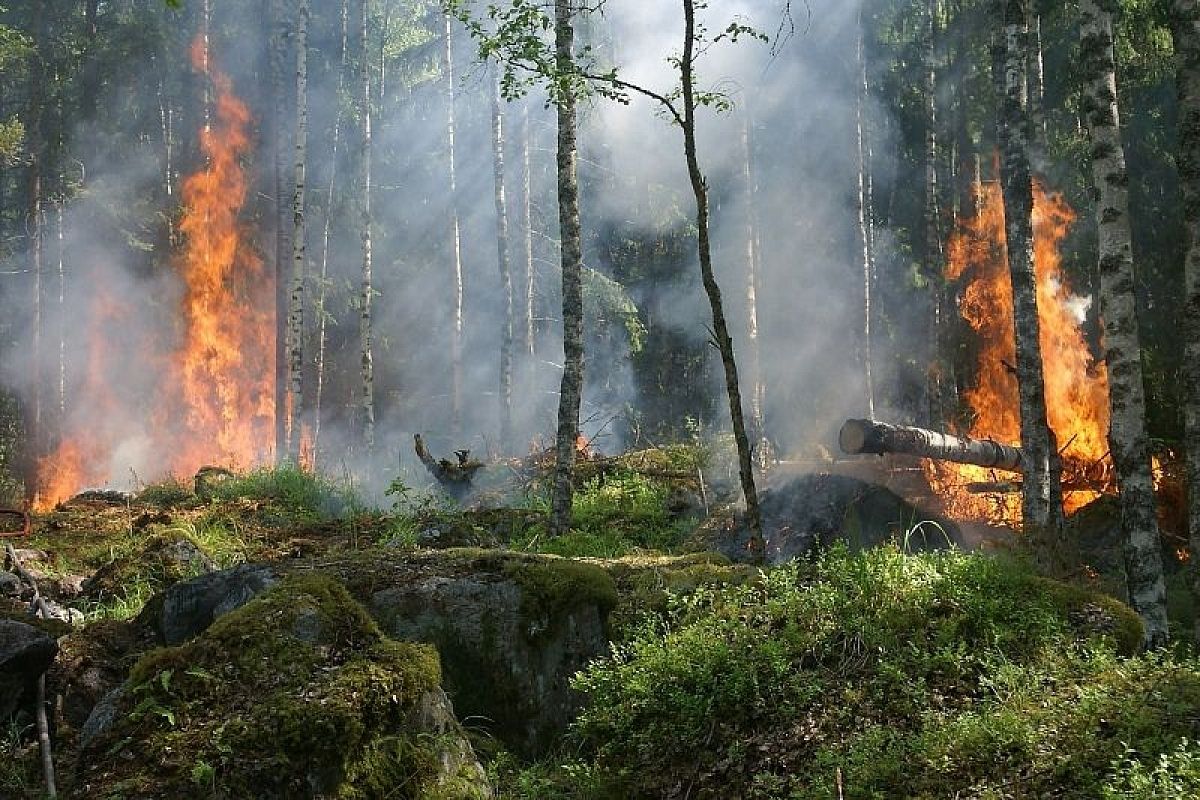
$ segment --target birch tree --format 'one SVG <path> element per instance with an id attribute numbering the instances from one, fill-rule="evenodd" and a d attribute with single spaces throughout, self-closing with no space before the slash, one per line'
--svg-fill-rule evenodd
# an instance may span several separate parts
<path id="1" fill-rule="evenodd" d="M 363 444 L 368 454 L 374 449 L 375 423 L 372 306 L 374 292 L 372 270 L 372 208 L 371 204 L 372 176 L 371 80 L 368 48 L 369 36 L 369 10 L 367 0 L 360 0 L 358 65 L 360 132 L 360 164 L 359 213 L 361 250 L 361 284 L 358 300 L 360 371 L 360 395 Z"/>
<path id="2" fill-rule="evenodd" d="M 288 108 L 285 76 L 290 25 L 285 0 L 271 0 L 272 28 L 270 47 L 270 73 L 274 100 L 270 125 L 272 150 L 273 202 L 272 224 L 274 236 L 272 252 L 275 282 L 276 343 L 275 352 L 275 458 L 280 461 L 288 456 L 288 402 L 289 398 L 288 339 L 287 324 L 289 309 L 288 293 L 292 248 L 290 239 L 291 219 L 291 203 L 286 199 L 292 195 L 288 180 L 289 168 L 287 152 Z"/>
<path id="3" fill-rule="evenodd" d="M 563 364 L 555 440 L 555 459 L 548 533 L 555 537 L 570 530 L 573 495 L 573 474 L 576 457 L 584 373 L 582 267 L 583 263 L 579 197 L 577 137 L 577 106 L 579 98 L 592 88 L 576 60 L 574 24 L 577 10 L 573 0 L 554 0 L 552 19 L 540 4 L 526 0 L 517 0 L 506 6 L 487 6 L 488 28 L 474 14 L 470 3 L 465 0 L 444 0 L 446 9 L 459 17 L 478 42 L 481 59 L 495 59 L 502 65 L 501 88 L 508 97 L 522 96 L 533 83 L 545 84 L 557 116 L 556 168 L 559 211 L 560 265 L 562 280 Z M 552 44 L 542 36 L 548 29 L 553 31 Z"/>
<path id="4" fill-rule="evenodd" d="M 456 439 L 461 434 L 463 374 L 464 290 L 460 221 L 457 184 L 456 119 L 456 94 L 453 43 L 453 18 L 448 12 L 445 17 L 445 32 L 444 66 L 446 83 L 448 175 L 449 202 L 451 207 L 450 222 L 452 269 L 452 329 L 451 333 L 452 405 L 452 432 Z"/>
<path id="5" fill-rule="evenodd" d="M 1184 417 L 1184 449 L 1187 462 L 1189 534 L 1193 595 L 1200 603 L 1200 2 L 1196 0 L 1173 0 L 1173 34 L 1178 62 L 1177 81 L 1180 108 L 1179 123 L 1179 164 L 1187 242 L 1186 260 L 1184 266 L 1184 299 L 1183 320 L 1184 356 L 1181 370 L 1185 392 Z M 1200 644 L 1200 618 L 1194 634 Z"/>
<path id="6" fill-rule="evenodd" d="M 307 36 L 309 17 L 309 0 L 299 0 L 296 30 L 296 111 L 292 242 L 293 248 L 288 320 L 288 363 L 289 393 L 287 429 L 288 454 L 293 463 L 300 464 L 301 426 L 303 407 L 303 374 L 304 292 L 306 280 L 306 218 L 305 213 L 307 154 Z"/>
<path id="7" fill-rule="evenodd" d="M 494 201 L 496 218 L 497 259 L 501 288 L 501 300 L 503 307 L 500 336 L 498 403 L 501 454 L 508 455 L 513 449 L 512 412 L 513 378 L 514 298 L 510 252 L 507 199 L 505 189 L 505 146 L 504 123 L 499 70 L 496 72 L 491 101 L 494 178 Z"/>
<path id="8" fill-rule="evenodd" d="M 1028 33 L 1023 0 L 996 0 L 995 11 L 1000 30 L 995 61 L 1001 72 L 995 77 L 1000 91 L 998 133 L 1001 149 L 1001 178 L 1006 220 L 1007 255 L 1013 296 L 1020 413 L 1021 448 L 1025 455 L 1022 507 L 1024 524 L 1028 531 L 1044 533 L 1057 527 L 1061 506 L 1056 471 L 1057 452 L 1047 418 L 1036 291 L 1033 232 L 1033 190 L 1028 151 L 1029 144 L 1025 73 L 1028 62 Z"/>
<path id="9" fill-rule="evenodd" d="M 337 90 L 338 104 L 334 122 L 331 147 L 330 176 L 325 195 L 324 223 L 322 237 L 320 274 L 316 293 L 315 308 L 317 335 L 314 369 L 314 393 L 312 415 L 312 443 L 314 460 L 318 458 L 325 376 L 328 316 L 326 299 L 328 294 L 330 238 L 334 199 L 334 192 L 338 175 L 339 148 L 344 120 L 344 111 L 341 99 L 344 92 L 348 58 L 349 0 L 341 0 L 340 18 L 341 26 Z"/>
<path id="10" fill-rule="evenodd" d="M 1166 594 L 1154 491 L 1145 422 L 1146 408 L 1138 321 L 1136 311 L 1132 236 L 1129 219 L 1128 175 L 1120 129 L 1113 36 L 1112 15 L 1095 0 L 1080 0 L 1081 32 L 1081 66 L 1085 80 L 1084 109 L 1091 146 L 1090 155 L 1099 237 L 1099 262 L 1101 315 L 1104 326 L 1104 351 L 1108 370 L 1111 412 L 1109 441 L 1118 479 L 1124 540 L 1126 574 L 1130 603 L 1143 619 L 1148 646 L 1156 646 L 1167 642 Z"/>

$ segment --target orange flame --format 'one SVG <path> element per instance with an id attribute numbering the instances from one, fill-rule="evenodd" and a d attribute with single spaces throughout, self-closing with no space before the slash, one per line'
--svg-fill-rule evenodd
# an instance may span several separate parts
<path id="1" fill-rule="evenodd" d="M 1074 295 L 1062 271 L 1060 247 L 1076 217 L 1061 195 L 1035 182 L 1034 239 L 1041 341 L 1048 418 L 1062 452 L 1064 467 L 1064 509 L 1069 512 L 1081 507 L 1111 487 L 1107 438 L 1109 411 L 1107 374 L 1103 363 L 1097 363 L 1080 327 L 1091 301 Z M 1012 295 L 1007 262 L 1003 198 L 998 183 L 981 187 L 981 214 L 962 223 L 948 241 L 946 274 L 949 279 L 970 278 L 963 295 L 959 312 L 981 341 L 976 380 L 964 396 L 974 415 L 968 434 L 1016 445 L 1020 442 L 1018 389 L 1014 369 L 1016 359 Z M 1020 522 L 1020 496 L 1012 494 L 972 495 L 964 489 L 967 483 L 997 480 L 988 469 L 973 466 L 929 463 L 926 468 L 931 483 L 944 500 L 949 514 L 1011 525 Z"/>
<path id="2" fill-rule="evenodd" d="M 251 249 L 239 220 L 249 190 L 243 164 L 251 150 L 249 109 L 233 92 L 229 78 L 212 69 L 207 50 L 199 39 L 191 48 L 192 65 L 211 79 L 216 97 L 212 122 L 199 133 L 207 164 L 184 182 L 181 227 L 186 246 L 176 264 L 183 286 L 174 345 L 154 340 L 139 343 L 137 355 L 120 354 L 110 341 L 118 323 L 132 314 L 101 289 L 93 295 L 88 338 L 88 369 L 79 398 L 89 413 L 67 421 L 65 436 L 56 451 L 39 462 L 34 508 L 45 511 L 88 485 L 104 485 L 117 477 L 111 471 L 123 468 L 121 450 L 135 439 L 157 471 L 188 475 L 207 463 L 243 467 L 262 462 L 270 453 L 274 427 L 274 279 Z M 137 358 L 157 369 L 156 387 L 149 392 L 153 410 L 122 408 L 111 387 L 119 374 L 118 358 Z M 148 418 L 145 430 L 130 430 L 117 420 Z M 113 422 L 96 426 L 97 417 Z"/>
<path id="3" fill-rule="evenodd" d="M 246 200 L 247 182 L 241 161 L 250 152 L 250 111 L 233 93 L 228 77 L 209 69 L 217 96 L 213 127 L 201 131 L 201 147 L 209 164 L 186 180 L 183 187 L 184 214 L 179 227 L 188 242 L 179 267 L 186 286 L 182 304 L 183 342 L 172 359 L 172 379 L 177 402 L 164 405 L 182 416 L 159 421 L 167 427 L 183 425 L 176 438 L 172 469 L 185 475 L 210 462 L 243 467 L 260 461 L 265 454 L 263 444 L 272 440 L 274 423 L 274 374 L 272 370 L 274 342 L 274 280 L 248 246 L 238 218 Z M 194 67 L 204 69 L 203 48 L 193 50 Z"/>

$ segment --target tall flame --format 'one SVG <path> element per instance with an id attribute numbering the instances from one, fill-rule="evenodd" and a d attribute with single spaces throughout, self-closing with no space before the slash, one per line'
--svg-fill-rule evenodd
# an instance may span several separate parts
<path id="1" fill-rule="evenodd" d="M 1035 182 L 1034 235 L 1039 317 L 1048 419 L 1062 452 L 1064 467 L 1064 507 L 1069 513 L 1096 498 L 1099 490 L 1111 488 L 1107 438 L 1109 417 L 1108 384 L 1105 366 L 1097 362 L 1082 332 L 1082 322 L 1091 302 L 1074 294 L 1062 271 L 1061 246 L 1076 216 L 1062 196 Z M 981 341 L 975 382 L 964 396 L 973 413 L 969 434 L 1012 444 L 1021 442 L 1012 295 L 1007 260 L 1003 197 L 998 183 L 982 186 L 979 216 L 964 222 L 948 241 L 946 275 L 950 280 L 968 279 L 959 312 Z M 957 516 L 1013 524 L 1020 521 L 1020 497 L 1013 494 L 973 495 L 964 490 L 966 483 L 995 481 L 995 477 L 986 468 L 946 464 L 928 464 L 927 473 L 946 503 L 948 511 Z"/>
<path id="2" fill-rule="evenodd" d="M 250 247 L 239 219 L 247 198 L 248 185 L 243 164 L 251 150 L 249 109 L 233 92 L 230 79 L 212 68 L 207 50 L 199 40 L 191 49 L 193 67 L 210 78 L 216 98 L 211 123 L 201 131 L 200 141 L 206 164 L 184 182 L 181 230 L 187 240 L 175 269 L 184 286 L 177 313 L 174 344 L 151 339 L 136 343 L 137 354 L 120 353 L 113 335 L 132 314 L 101 288 L 92 296 L 88 335 L 88 370 L 78 395 L 80 411 L 65 422 L 63 439 L 55 451 L 39 462 L 35 507 L 49 509 L 84 486 L 105 484 L 122 476 L 114 474 L 134 441 L 143 461 L 157 471 L 188 475 L 208 463 L 244 467 L 259 463 L 270 454 L 274 427 L 274 279 Z M 117 358 L 138 358 L 157 372 L 148 410 L 117 398 L 111 386 L 119 373 Z M 133 430 L 129 420 L 145 420 Z"/>
<path id="3" fill-rule="evenodd" d="M 258 462 L 265 453 L 264 443 L 271 443 L 274 423 L 274 374 L 271 366 L 274 338 L 274 282 L 261 260 L 249 248 L 238 218 L 247 196 L 247 181 L 241 162 L 250 150 L 248 107 L 233 94 L 229 78 L 208 68 L 217 95 L 213 125 L 201 131 L 201 148 L 208 165 L 185 181 L 183 188 L 184 214 L 179 227 L 188 242 L 179 267 L 186 286 L 182 304 L 183 341 L 172 359 L 172 390 L 176 400 L 161 407 L 173 409 L 172 418 L 159 421 L 161 426 L 178 430 L 172 467 L 184 475 L 211 461 L 244 466 Z M 202 71 L 209 62 L 203 48 L 193 48 L 194 67 Z"/>

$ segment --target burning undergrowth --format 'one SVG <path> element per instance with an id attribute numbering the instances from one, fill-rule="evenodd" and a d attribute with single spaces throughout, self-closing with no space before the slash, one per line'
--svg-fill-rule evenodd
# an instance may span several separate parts
<path id="1" fill-rule="evenodd" d="M 1107 368 L 1096 357 L 1084 333 L 1083 323 L 1092 301 L 1075 293 L 1063 269 L 1062 247 L 1077 217 L 1062 196 L 1038 182 L 1035 186 L 1034 233 L 1039 315 L 1048 417 L 1063 458 L 1064 508 L 1069 514 L 1115 488 L 1107 442 L 1109 415 Z M 947 244 L 946 278 L 952 282 L 965 281 L 958 310 L 979 341 L 974 381 L 963 397 L 971 413 L 965 434 L 1015 445 L 1020 444 L 1020 419 L 1015 349 L 1013 301 L 1007 261 L 1003 198 L 999 184 L 989 183 L 980 187 L 979 215 L 962 222 Z M 952 516 L 1015 526 L 1021 521 L 1020 493 L 1006 491 L 975 494 L 967 490 L 968 485 L 1001 482 L 989 468 L 967 465 L 925 462 L 930 482 Z"/>
<path id="2" fill-rule="evenodd" d="M 193 67 L 211 82 L 215 103 L 200 135 L 204 165 L 184 182 L 179 230 L 186 244 L 175 258 L 174 283 L 157 289 L 148 309 L 136 306 L 133 292 L 122 293 L 98 279 L 86 316 L 87 368 L 78 393 L 88 401 L 75 407 L 54 450 L 39 461 L 35 506 L 47 510 L 87 485 L 106 485 L 125 478 L 114 471 L 136 465 L 153 477 L 167 473 L 192 474 L 204 464 L 217 463 L 247 467 L 260 463 L 269 455 L 262 444 L 273 441 L 275 407 L 272 369 L 274 341 L 274 279 L 252 247 L 239 218 L 247 201 L 248 182 L 245 164 L 253 149 L 250 110 L 235 94 L 229 78 L 213 68 L 200 40 L 192 51 Z M 132 317 L 157 311 L 175 320 L 172 336 L 133 332 Z M 151 374 L 149 385 L 123 387 L 113 377 L 126 372 L 131 361 Z"/>

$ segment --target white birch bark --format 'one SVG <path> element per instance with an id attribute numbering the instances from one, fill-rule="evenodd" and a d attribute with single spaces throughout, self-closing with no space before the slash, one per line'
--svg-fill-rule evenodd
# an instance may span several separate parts
<path id="1" fill-rule="evenodd" d="M 1145 422 L 1146 411 L 1138 320 L 1136 310 L 1132 238 L 1129 216 L 1128 175 L 1121 138 L 1111 14 L 1093 0 L 1080 0 L 1081 34 L 1081 66 L 1085 77 L 1084 105 L 1091 147 L 1090 152 L 1098 228 L 1101 316 L 1103 321 L 1105 358 L 1108 368 L 1111 414 L 1109 441 L 1118 479 L 1123 528 L 1127 585 L 1131 605 L 1142 617 L 1148 646 L 1164 645 L 1168 636 L 1165 586 L 1151 465 Z"/>
<path id="2" fill-rule="evenodd" d="M 309 0 L 298 0 L 298 12 L 296 32 L 296 113 L 292 243 L 293 247 L 288 319 L 288 362 L 289 394 L 287 430 L 288 455 L 293 464 L 300 464 L 303 408 L 304 295 L 306 282 L 306 184 L 307 162 L 307 39 L 309 16 Z"/>

